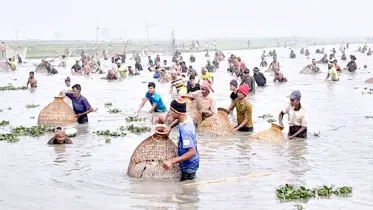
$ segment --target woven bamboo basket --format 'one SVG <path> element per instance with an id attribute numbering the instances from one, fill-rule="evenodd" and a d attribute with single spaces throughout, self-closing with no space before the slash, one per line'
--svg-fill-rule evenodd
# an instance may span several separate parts
<path id="1" fill-rule="evenodd" d="M 216 135 L 219 136 L 231 136 L 234 134 L 233 129 L 234 131 L 234 127 L 229 118 L 229 110 L 222 108 L 218 108 L 218 112 L 212 116 L 206 119 L 200 124 L 198 128 L 198 132 Z"/>
<path id="2" fill-rule="evenodd" d="M 163 125 L 156 125 L 154 134 L 143 141 L 135 150 L 132 155 L 128 168 L 128 175 L 133 178 L 154 179 L 175 179 L 180 177 L 180 171 L 178 165 L 176 165 L 172 168 L 166 169 L 162 166 L 164 162 L 173 158 L 177 157 L 177 145 L 170 139 L 168 135 L 167 126 Z"/>
<path id="3" fill-rule="evenodd" d="M 285 142 L 285 139 L 282 132 L 283 128 L 282 126 L 272 123 L 270 128 L 266 130 L 259 132 L 251 136 L 248 137 L 251 139 L 257 140 L 261 141 L 276 144 L 281 144 Z"/>
<path id="4" fill-rule="evenodd" d="M 367 80 L 366 79 L 365 83 L 373 83 L 373 78 L 371 78 Z"/>
<path id="5" fill-rule="evenodd" d="M 56 126 L 62 126 L 66 127 L 75 125 L 77 122 L 76 114 L 75 113 L 69 105 L 65 102 L 64 103 L 63 97 L 55 97 L 55 100 L 49 104 L 39 113 L 38 122 L 39 125 Z"/>

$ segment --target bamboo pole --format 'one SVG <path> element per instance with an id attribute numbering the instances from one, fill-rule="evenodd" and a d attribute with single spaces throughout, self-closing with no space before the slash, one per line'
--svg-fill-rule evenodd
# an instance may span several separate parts
<path id="1" fill-rule="evenodd" d="M 252 178 L 266 176 L 270 176 L 274 174 L 283 173 L 281 172 L 273 172 L 275 173 L 271 173 L 253 174 L 253 173 L 249 175 L 244 176 L 232 177 L 218 179 L 212 180 L 203 181 L 199 182 L 184 184 L 184 186 L 197 186 L 203 184 L 219 183 L 222 182 L 227 181 L 240 179 L 247 178 Z"/>

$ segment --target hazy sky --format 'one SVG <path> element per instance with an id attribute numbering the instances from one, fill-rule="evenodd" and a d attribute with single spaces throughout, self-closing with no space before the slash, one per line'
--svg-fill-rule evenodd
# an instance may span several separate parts
<path id="1" fill-rule="evenodd" d="M 238 37 L 260 37 L 291 36 L 295 35 L 304 36 L 364 36 L 373 35 L 373 28 L 369 23 L 372 18 L 371 9 L 372 1 L 366 0 L 343 1 L 333 0 L 227 0 L 109 0 L 102 1 L 74 0 L 26 0 L 10 1 L 4 0 L 1 4 L 2 9 L 0 15 L 1 20 L 0 40 L 16 39 L 16 31 L 19 30 L 18 39 L 73 39 L 96 40 L 96 25 L 98 20 L 101 28 L 107 28 L 106 33 L 103 29 L 100 34 L 100 40 L 106 40 L 120 36 L 133 39 L 135 38 L 146 39 L 145 22 L 157 26 L 149 28 L 150 39 L 168 39 L 171 35 L 171 28 L 175 28 L 175 37 L 179 39 Z"/>

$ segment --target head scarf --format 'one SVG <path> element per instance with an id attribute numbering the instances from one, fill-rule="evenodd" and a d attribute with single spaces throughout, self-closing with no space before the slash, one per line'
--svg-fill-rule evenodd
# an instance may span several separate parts
<path id="1" fill-rule="evenodd" d="M 212 88 L 212 86 L 210 82 L 206 80 L 204 80 L 202 84 L 202 88 L 204 88 L 208 90 L 210 92 L 214 92 Z"/>

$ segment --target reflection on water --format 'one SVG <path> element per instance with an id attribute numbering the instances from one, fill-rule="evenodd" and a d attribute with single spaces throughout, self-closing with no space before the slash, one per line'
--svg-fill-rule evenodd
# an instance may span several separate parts
<path id="1" fill-rule="evenodd" d="M 105 143 L 105 138 L 93 135 L 93 131 L 105 129 L 114 129 L 126 124 L 125 117 L 134 113 L 147 90 L 147 81 L 152 81 L 152 75 L 145 71 L 138 77 L 131 77 L 124 81 L 108 82 L 99 78 L 103 75 L 79 76 L 71 76 L 72 84 L 78 83 L 82 85 L 82 93 L 97 111 L 89 115 L 89 125 L 77 125 L 78 135 L 72 139 L 75 144 L 52 146 L 45 145 L 51 136 L 36 138 L 21 138 L 20 142 L 13 144 L 0 141 L 0 189 L 0 209 L 114 209 L 249 209 L 295 209 L 294 203 L 280 203 L 275 197 L 274 189 L 284 183 L 305 184 L 313 187 L 323 184 L 350 185 L 354 188 L 354 196 L 348 199 L 335 197 L 327 200 L 312 200 L 303 206 L 309 209 L 349 209 L 354 208 L 367 209 L 373 205 L 372 178 L 373 120 L 363 117 L 372 114 L 373 101 L 371 95 L 361 93 L 364 87 L 373 88 L 363 83 L 367 79 L 373 76 L 367 71 L 361 70 L 354 74 L 342 73 L 339 82 L 325 82 L 326 66 L 320 66 L 323 73 L 316 75 L 300 75 L 299 71 L 312 61 L 301 56 L 294 60 L 287 60 L 289 50 L 278 48 L 279 58 L 283 71 L 289 82 L 281 84 L 271 82 L 273 76 L 265 72 L 269 86 L 257 89 L 256 94 L 250 94 L 248 98 L 253 107 L 253 117 L 255 132 L 269 128 L 269 124 L 258 116 L 269 114 L 277 117 L 281 109 L 289 102 L 287 97 L 293 89 L 299 89 L 302 93 L 302 105 L 307 109 L 309 117 L 309 139 L 289 141 L 283 145 L 271 145 L 249 140 L 246 133 L 227 138 L 197 137 L 201 161 L 196 181 L 242 176 L 252 173 L 273 173 L 272 176 L 251 178 L 187 187 L 180 183 L 154 182 L 130 179 L 126 174 L 129 160 L 134 150 L 149 134 L 140 135 L 130 134 L 122 138 L 113 138 L 110 144 Z M 36 72 L 39 87 L 35 90 L 21 91 L 1 91 L 0 120 L 9 120 L 12 126 L 31 126 L 36 124 L 39 111 L 53 100 L 60 90 L 64 89 L 64 78 L 70 73 L 68 69 L 59 69 L 60 75 L 48 76 Z M 218 72 L 214 74 L 217 107 L 229 107 L 230 103 L 229 83 L 232 77 L 226 74 L 226 61 Z M 12 83 L 17 86 L 25 85 L 31 67 L 20 67 L 17 72 L 1 73 L 0 82 L 2 86 Z M 259 64 L 262 50 L 227 52 L 240 55 L 250 69 Z M 162 96 L 165 103 L 169 104 L 174 96 L 169 95 L 169 84 L 157 84 L 157 90 Z M 123 109 L 121 114 L 109 114 L 104 106 L 104 102 L 113 102 L 113 108 Z M 204 53 L 196 55 L 197 63 L 192 66 L 198 69 L 205 64 L 206 59 Z M 358 56 L 359 64 L 373 66 L 372 61 L 366 56 Z M 25 104 L 40 104 L 40 108 L 26 109 Z M 150 106 L 147 104 L 140 116 L 146 116 Z M 320 136 L 316 137 L 312 135 L 316 131 L 320 131 Z M 6 131 L 9 127 L 0 127 L 1 132 Z M 342 61 L 339 63 L 343 68 L 347 63 Z M 174 130 L 170 135 L 174 137 L 178 134 Z M 283 130 L 286 136 L 288 127 Z"/>

